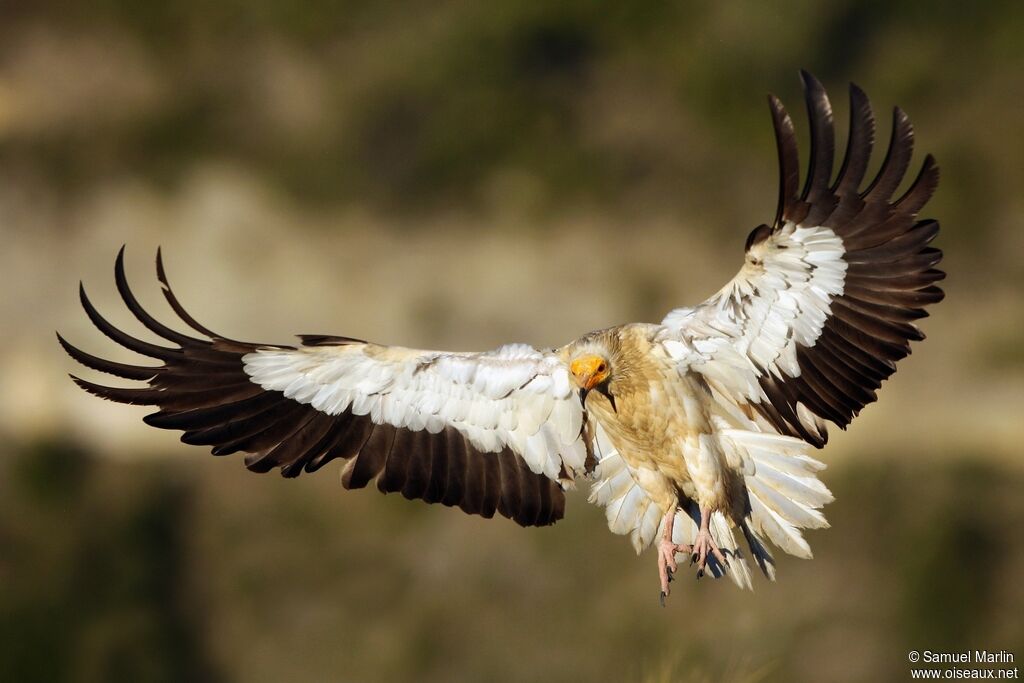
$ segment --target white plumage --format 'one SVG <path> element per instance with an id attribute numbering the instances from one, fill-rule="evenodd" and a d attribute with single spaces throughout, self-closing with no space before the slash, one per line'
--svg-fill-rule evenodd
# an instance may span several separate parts
<path id="1" fill-rule="evenodd" d="M 415 430 L 432 427 L 436 434 L 445 424 L 455 428 L 483 453 L 495 453 L 508 446 L 522 457 L 532 471 L 557 479 L 563 467 L 570 474 L 583 470 L 587 447 L 580 441 L 584 409 L 571 389 L 568 369 L 553 353 L 544 354 L 524 344 L 509 344 L 487 353 L 448 354 L 363 344 L 348 344 L 295 349 L 263 348 L 242 356 L 243 368 L 252 381 L 268 391 L 281 391 L 286 397 L 330 415 L 339 415 L 350 409 L 354 415 L 369 415 L 374 423 Z"/>

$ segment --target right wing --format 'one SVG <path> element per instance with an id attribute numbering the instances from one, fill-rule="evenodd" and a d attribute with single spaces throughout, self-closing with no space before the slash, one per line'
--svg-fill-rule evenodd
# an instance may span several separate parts
<path id="1" fill-rule="evenodd" d="M 667 351 L 684 365 L 705 375 L 727 400 L 756 410 L 779 433 L 802 438 L 820 448 L 826 441 L 825 419 L 845 428 L 865 405 L 875 400 L 878 387 L 896 370 L 896 362 L 910 353 L 910 343 L 925 338 L 914 322 L 928 315 L 924 308 L 941 300 L 945 294 L 936 284 L 945 274 L 935 268 L 943 253 L 929 245 L 940 229 L 935 220 L 918 220 L 918 215 L 938 185 L 938 168 L 928 154 L 917 177 L 900 197 L 892 198 L 909 168 L 914 132 L 907 116 L 896 107 L 889 149 L 875 179 L 861 189 L 873 149 L 875 126 L 868 98 L 852 84 L 850 127 L 845 157 L 836 177 L 832 179 L 835 145 L 831 104 L 820 82 L 802 71 L 811 131 L 810 163 L 802 191 L 796 139 L 792 121 L 777 98 L 770 98 L 780 165 L 779 203 L 774 226 L 760 225 L 748 236 L 744 266 L 729 284 L 698 307 L 673 310 L 664 320 Z"/>
<path id="2" fill-rule="evenodd" d="M 388 347 L 342 337 L 304 335 L 300 347 L 255 344 L 235 341 L 209 331 L 185 312 L 169 288 L 158 251 L 157 271 L 166 299 L 181 319 L 206 338 L 194 338 L 165 326 L 143 310 L 126 283 L 122 249 L 116 261 L 115 278 L 120 295 L 131 312 L 150 331 L 172 343 L 172 347 L 156 345 L 129 336 L 102 318 L 81 289 L 81 302 L 90 320 L 109 338 L 128 349 L 164 362 L 156 367 L 125 365 L 87 354 L 58 336 L 65 350 L 82 365 L 122 378 L 147 382 L 145 388 L 113 388 L 72 377 L 84 390 L 111 401 L 159 407 L 143 420 L 153 427 L 182 430 L 184 443 L 212 446 L 214 456 L 245 451 L 247 468 L 261 473 L 278 467 L 287 478 L 314 471 L 337 457 L 348 461 L 341 480 L 346 488 L 362 488 L 374 479 L 381 492 L 401 492 L 404 497 L 460 507 L 464 512 L 490 517 L 497 512 L 524 526 L 552 524 L 564 515 L 564 487 L 585 468 L 588 451 L 583 434 L 584 411 L 565 364 L 553 354 L 519 344 L 481 353 L 451 353 Z"/>

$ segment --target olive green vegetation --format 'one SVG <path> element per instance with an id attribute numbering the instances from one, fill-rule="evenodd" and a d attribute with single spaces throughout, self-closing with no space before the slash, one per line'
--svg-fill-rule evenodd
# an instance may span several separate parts
<path id="1" fill-rule="evenodd" d="M 5 680 L 160 681 L 211 680 L 215 678 L 201 635 L 201 612 L 190 611 L 187 581 L 190 497 L 194 495 L 194 483 L 163 468 L 144 472 L 132 484 L 135 493 L 125 497 L 91 455 L 69 442 L 47 442 L 28 446 L 13 459 L 4 461 L 0 531 L 5 551 L 0 566 L 4 587 L 0 594 L 0 666 Z"/>
<path id="2" fill-rule="evenodd" d="M 834 528 L 811 536 L 818 558 L 811 562 L 781 559 L 778 583 L 758 582 L 754 593 L 741 593 L 727 583 L 696 582 L 685 568 L 666 609 L 658 607 L 653 562 L 637 559 L 575 495 L 566 521 L 549 529 L 524 531 L 504 520 L 488 522 L 369 491 L 342 493 L 336 482 L 308 477 L 295 481 L 244 476 L 239 463 L 220 460 L 196 474 L 170 463 L 114 465 L 70 443 L 29 444 L 0 461 L 0 536 L 6 549 L 0 562 L 0 660 L 6 680 L 280 680 L 292 674 L 298 680 L 897 680 L 906 676 L 905 650 L 1024 647 L 1023 598 L 1016 580 L 1024 569 L 1024 539 L 1006 524 L 1024 518 L 1023 480 L 968 457 L 939 464 L 893 457 L 824 473 L 838 500 L 827 509 Z M 363 533 L 370 514 L 376 534 Z"/>
<path id="3" fill-rule="evenodd" d="M 505 680 L 794 681 L 906 679 L 908 650 L 980 648 L 1024 653 L 1024 520 L 1019 417 L 1024 384 L 1023 224 L 1024 4 L 1012 2 L 527 2 L 356 2 L 67 0 L 0 4 L 0 289 L 0 512 L 0 680 L 451 681 Z M 387 342 L 473 345 L 528 337 L 548 341 L 622 319 L 652 319 L 717 287 L 715 259 L 733 268 L 746 230 L 772 217 L 776 191 L 775 153 L 764 94 L 780 94 L 806 140 L 797 69 L 812 70 L 832 92 L 842 147 L 847 81 L 858 81 L 874 101 L 883 142 L 892 104 L 903 106 L 920 131 L 916 160 L 932 151 L 942 168 L 942 185 L 926 214 L 942 219 L 948 298 L 923 325 L 929 335 L 866 414 L 821 455 L 836 501 L 825 510 L 833 528 L 808 534 L 816 559 L 779 558 L 779 582 L 758 581 L 753 594 L 682 571 L 666 610 L 658 606 L 653 555 L 636 556 L 580 491 L 570 494 L 567 519 L 539 531 L 368 491 L 344 492 L 330 471 L 292 481 L 246 473 L 238 458 L 216 459 L 160 433 L 140 446 L 139 410 L 105 413 L 62 377 L 71 366 L 52 339 L 56 327 L 95 354 L 105 350 L 75 307 L 74 282 L 84 276 L 106 316 L 114 286 L 94 280 L 120 242 L 164 243 L 185 303 L 216 330 L 272 330 L 285 312 L 321 331 L 362 336 L 366 327 L 396 334 Z"/>
<path id="4" fill-rule="evenodd" d="M 449 207 L 469 210 L 489 202 L 495 180 L 511 169 L 536 179 L 535 209 L 549 213 L 584 203 L 631 212 L 650 204 L 717 216 L 738 200 L 735 179 L 752 146 L 764 160 L 772 149 L 761 97 L 770 89 L 786 97 L 798 114 L 796 68 L 806 66 L 834 88 L 856 79 L 875 97 L 884 137 L 890 103 L 898 102 L 929 130 L 928 147 L 972 202 L 963 203 L 941 194 L 937 201 L 945 220 L 972 226 L 951 239 L 983 239 L 1002 218 L 997 211 L 1024 181 L 1020 172 L 1021 136 L 1008 134 L 1011 121 L 1021 115 L 1019 36 L 1024 29 L 1024 6 L 1013 2 L 958 2 L 712 3 L 693 2 L 611 3 L 582 0 L 556 3 L 455 1 L 429 7 L 413 2 L 205 2 L 150 3 L 115 0 L 100 3 L 46 2 L 18 5 L 0 35 L 13 40 L 28 27 L 45 26 L 65 34 L 128 35 L 164 91 L 158 103 L 87 125 L 0 139 L 0 165 L 30 168 L 73 189 L 106 176 L 132 175 L 162 183 L 175 183 L 199 158 L 233 158 L 304 202 L 369 204 L 376 210 L 405 213 Z M 249 71 L 277 49 L 315 71 L 320 116 L 286 132 L 262 111 L 276 95 L 260 91 Z M 614 111 L 649 115 L 664 124 L 660 139 L 610 139 L 593 131 Z M 837 92 L 837 114 L 844 119 L 844 96 Z M 692 134 L 676 133 L 681 122 Z"/>

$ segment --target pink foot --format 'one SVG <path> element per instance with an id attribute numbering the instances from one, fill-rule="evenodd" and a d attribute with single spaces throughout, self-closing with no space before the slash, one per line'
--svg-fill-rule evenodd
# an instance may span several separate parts
<path id="1" fill-rule="evenodd" d="M 701 525 L 692 548 L 691 564 L 696 563 L 698 567 L 698 578 L 704 575 L 707 560 L 709 556 L 714 556 L 723 568 L 729 565 L 726 558 L 715 542 L 709 530 L 709 521 L 712 510 L 705 508 L 701 508 Z"/>
<path id="2" fill-rule="evenodd" d="M 657 547 L 659 573 L 661 589 L 659 598 L 661 605 L 665 607 L 665 599 L 671 594 L 670 583 L 673 579 L 674 572 L 678 569 L 675 557 L 676 553 L 690 554 L 693 550 L 691 546 L 684 544 L 674 544 L 672 537 L 675 509 L 666 514 L 664 523 L 665 527 L 662 538 Z"/>

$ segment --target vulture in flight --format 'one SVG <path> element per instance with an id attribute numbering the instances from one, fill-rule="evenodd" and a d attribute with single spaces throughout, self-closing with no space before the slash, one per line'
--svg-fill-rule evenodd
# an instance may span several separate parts
<path id="1" fill-rule="evenodd" d="M 109 324 L 80 291 L 84 312 L 105 336 L 157 364 L 124 364 L 90 355 L 57 336 L 71 358 L 92 370 L 143 383 L 133 388 L 110 387 L 71 376 L 83 390 L 105 399 L 157 408 L 143 419 L 151 426 L 181 431 L 184 443 L 211 447 L 214 456 L 243 452 L 247 468 L 260 473 L 278 468 L 286 478 L 317 471 L 336 458 L 345 462 L 340 481 L 347 490 L 368 486 L 490 518 L 497 513 L 523 526 L 550 525 L 564 516 L 564 491 L 582 478 L 591 482 L 590 501 L 604 507 L 611 532 L 630 536 L 637 553 L 655 543 L 663 605 L 680 556 L 689 558 L 700 575 L 729 576 L 740 587 L 751 588 L 751 564 L 774 580 L 772 546 L 800 558 L 812 557 L 801 530 L 827 527 L 821 508 L 833 498 L 817 475 L 825 466 L 810 454 L 827 443 L 826 420 L 845 429 L 910 351 L 910 342 L 925 338 L 914 322 L 927 315 L 924 307 L 942 300 L 940 251 L 928 246 L 940 229 L 937 221 L 917 218 L 938 184 L 938 170 L 930 154 L 910 187 L 894 198 L 912 160 L 913 130 L 906 114 L 896 107 L 888 149 L 874 179 L 864 182 L 875 141 L 875 119 L 864 91 L 851 83 L 849 133 L 839 171 L 833 172 L 836 153 L 832 107 L 821 83 L 802 71 L 811 146 L 802 184 L 793 122 L 777 97 L 769 98 L 781 173 L 775 219 L 750 231 L 740 272 L 716 294 L 697 306 L 674 309 L 659 323 L 633 323 L 595 331 L 554 350 L 513 343 L 482 353 L 458 353 L 387 346 L 342 336 L 300 335 L 298 346 L 240 342 L 215 333 L 189 315 L 171 291 L 158 251 L 156 273 L 170 308 L 193 331 L 187 334 L 163 324 L 140 306 L 125 278 L 122 249 L 115 263 L 116 288 L 135 318 L 165 343 L 144 342 Z"/>

